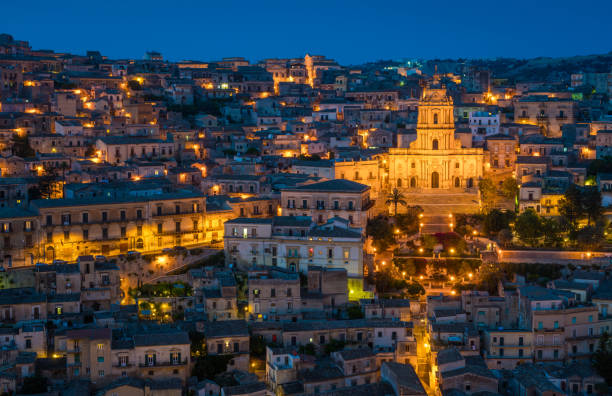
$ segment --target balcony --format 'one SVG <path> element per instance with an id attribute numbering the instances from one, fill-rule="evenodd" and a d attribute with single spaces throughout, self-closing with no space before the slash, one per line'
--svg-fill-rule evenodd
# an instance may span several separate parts
<path id="1" fill-rule="evenodd" d="M 539 121 L 543 122 L 548 121 L 549 117 L 548 115 L 538 115 L 537 114 L 536 119 Z"/>
<path id="2" fill-rule="evenodd" d="M 540 328 L 534 327 L 533 331 L 537 333 L 560 333 L 564 332 L 564 328 L 563 327 L 551 328 Z"/>
<path id="3" fill-rule="evenodd" d="M 532 359 L 532 355 L 530 354 L 521 356 L 517 355 L 510 355 L 504 354 L 503 356 L 487 353 L 486 356 L 487 359 Z"/>
<path id="4" fill-rule="evenodd" d="M 161 367 L 180 366 L 187 365 L 188 363 L 188 359 L 184 359 L 180 361 L 171 361 L 161 362 L 157 361 L 154 365 L 144 364 L 146 363 L 140 363 L 138 366 L 141 368 L 150 368 Z"/>
<path id="5" fill-rule="evenodd" d="M 589 335 L 586 335 L 570 337 L 566 337 L 565 340 L 568 342 L 576 341 L 580 341 L 592 339 L 598 339 L 602 336 L 600 335 L 593 334 Z"/>
<path id="6" fill-rule="evenodd" d="M 134 364 L 130 363 L 127 363 L 123 364 L 119 363 L 117 364 L 113 364 L 112 368 L 129 368 L 134 367 Z"/>
<path id="7" fill-rule="evenodd" d="M 560 121 L 564 121 L 568 119 L 568 117 L 567 116 L 563 116 L 559 115 L 555 117 L 556 119 L 556 120 Z"/>
<path id="8" fill-rule="evenodd" d="M 375 200 L 370 200 L 369 202 L 363 205 L 362 210 L 365 211 L 373 207 L 375 203 Z"/>
<path id="9" fill-rule="evenodd" d="M 153 218 L 160 218 L 165 217 L 180 216 L 198 214 L 202 214 L 199 212 L 191 210 L 190 210 L 188 211 L 178 211 L 180 212 L 173 211 L 170 213 L 164 213 L 158 214 L 157 212 L 152 215 Z"/>
<path id="10" fill-rule="evenodd" d="M 506 344 L 491 344 L 492 347 L 499 348 L 518 348 L 531 347 L 532 345 L 531 343 L 515 344 L 510 344 L 504 343 Z"/>

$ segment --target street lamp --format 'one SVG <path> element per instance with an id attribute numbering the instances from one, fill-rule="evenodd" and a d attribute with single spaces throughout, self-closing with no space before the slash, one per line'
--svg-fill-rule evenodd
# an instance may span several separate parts
<path id="1" fill-rule="evenodd" d="M 473 273 L 470 272 L 468 275 L 469 278 L 471 279 L 473 277 Z"/>
<path id="2" fill-rule="evenodd" d="M 451 254 L 454 254 L 455 253 L 455 249 L 454 248 L 450 248 L 450 250 L 449 250 Z"/>

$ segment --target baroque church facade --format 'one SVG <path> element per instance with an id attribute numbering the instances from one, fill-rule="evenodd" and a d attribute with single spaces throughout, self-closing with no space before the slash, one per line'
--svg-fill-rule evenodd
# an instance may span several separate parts
<path id="1" fill-rule="evenodd" d="M 478 181 L 483 175 L 484 157 L 483 148 L 469 148 L 463 147 L 460 139 L 455 138 L 455 130 L 453 112 L 453 102 L 443 87 L 431 87 L 425 88 L 418 107 L 417 138 L 406 147 L 390 148 L 388 155 L 389 164 L 388 177 L 388 184 L 391 189 L 395 188 L 408 192 L 453 193 L 477 192 Z"/>

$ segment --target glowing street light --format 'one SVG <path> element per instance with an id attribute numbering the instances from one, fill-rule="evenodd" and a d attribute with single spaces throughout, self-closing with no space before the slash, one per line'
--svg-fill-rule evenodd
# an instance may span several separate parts
<path id="1" fill-rule="evenodd" d="M 469 278 L 471 279 L 473 277 L 473 273 L 470 272 L 468 275 Z"/>

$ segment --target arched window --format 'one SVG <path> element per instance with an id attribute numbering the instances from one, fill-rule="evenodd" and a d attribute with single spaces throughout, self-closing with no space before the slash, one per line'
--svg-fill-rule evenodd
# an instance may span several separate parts
<path id="1" fill-rule="evenodd" d="M 460 181 L 459 177 L 456 177 L 455 180 L 455 187 L 460 187 Z"/>
<path id="2" fill-rule="evenodd" d="M 438 114 L 436 113 L 434 113 L 433 118 L 433 124 L 438 124 Z"/>
<path id="3" fill-rule="evenodd" d="M 416 186 L 416 178 L 414 177 L 412 177 L 410 181 L 410 186 L 411 188 L 415 188 Z"/>
<path id="4" fill-rule="evenodd" d="M 143 240 L 144 239 L 138 238 L 136 242 L 136 248 L 139 249 L 143 249 L 144 245 Z"/>
<path id="5" fill-rule="evenodd" d="M 398 178 L 397 181 L 397 187 L 401 187 L 402 185 L 402 180 Z"/>
<path id="6" fill-rule="evenodd" d="M 433 139 L 432 144 L 432 149 L 434 150 L 438 150 L 438 141 L 437 139 Z"/>
<path id="7" fill-rule="evenodd" d="M 468 188 L 472 188 L 473 186 L 473 178 L 469 178 L 467 181 L 467 186 Z"/>

